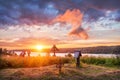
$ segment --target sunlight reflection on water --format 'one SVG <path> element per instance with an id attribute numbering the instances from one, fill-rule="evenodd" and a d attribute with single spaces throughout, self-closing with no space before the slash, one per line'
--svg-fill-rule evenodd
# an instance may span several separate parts
<path id="1" fill-rule="evenodd" d="M 85 53 L 81 55 L 84 56 L 89 56 L 102 57 L 115 57 L 117 55 L 113 54 L 103 54 L 105 53 L 101 54 L 95 54 Z M 31 56 L 46 56 L 48 54 L 46 53 L 35 52 L 31 52 Z M 56 56 L 65 57 L 65 55 L 69 54 L 67 53 L 56 53 Z M 19 51 L 14 52 L 18 55 L 20 55 L 21 52 Z M 50 56 L 54 55 L 52 54 L 54 53 L 50 53 Z M 73 52 L 72 54 L 71 52 L 72 56 L 74 56 Z M 25 56 L 27 56 L 26 54 Z"/>

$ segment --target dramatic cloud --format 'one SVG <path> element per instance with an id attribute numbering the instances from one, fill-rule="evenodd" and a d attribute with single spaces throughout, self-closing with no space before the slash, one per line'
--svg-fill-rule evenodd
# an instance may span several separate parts
<path id="1" fill-rule="evenodd" d="M 50 39 L 49 41 L 47 40 L 45 41 L 51 43 L 51 41 L 55 41 L 52 39 L 56 39 L 55 42 L 59 41 L 60 40 L 65 40 L 69 37 L 69 40 L 74 40 L 79 39 L 77 40 L 86 39 L 88 40 L 94 37 L 95 38 L 99 37 L 99 39 L 103 38 L 101 37 L 102 35 L 104 39 L 107 38 L 108 40 L 115 36 L 115 40 L 119 38 L 120 31 L 120 0 L 0 0 L 0 39 L 4 39 L 3 42 L 4 40 L 3 44 L 2 41 L 0 44 L 3 45 L 6 43 L 6 47 L 9 43 L 11 47 L 13 42 L 14 43 L 18 44 L 16 46 L 20 46 L 22 45 L 18 43 L 23 43 L 22 41 L 17 42 L 13 40 L 19 37 L 21 41 L 23 38 L 24 37 L 25 44 L 31 44 L 32 41 L 40 41 L 35 37 L 39 38 L 44 37 Z M 108 31 L 114 35 L 107 34 L 103 34 L 103 31 Z M 70 35 L 76 35 L 74 36 L 68 36 L 66 33 Z M 31 39 L 25 39 L 29 37 L 31 37 Z M 110 35 L 110 38 L 106 37 Z M 14 39 L 12 40 L 7 40 L 9 39 Z M 9 42 L 14 41 L 11 43 Z M 100 32 L 100 33 L 97 32 L 101 31 Z M 116 34 L 114 33 L 117 32 Z M 43 42 L 44 43 L 45 39 Z"/>
<path id="2" fill-rule="evenodd" d="M 85 10 L 84 17 L 85 21 L 92 22 L 96 21 L 97 20 L 101 17 L 105 17 L 105 12 L 103 11 L 92 8 L 88 8 L 86 12 Z"/>
<path id="3" fill-rule="evenodd" d="M 85 31 L 81 26 L 83 15 L 80 11 L 79 9 L 76 9 L 72 10 L 68 10 L 62 15 L 60 15 L 53 21 L 58 22 L 64 22 L 68 23 L 72 25 L 72 29 L 69 33 L 70 35 L 74 34 L 72 35 L 76 35 L 84 39 L 87 39 L 88 37 L 87 33 Z"/>
<path id="4" fill-rule="evenodd" d="M 35 0 L 37 1 L 32 0 L 28 1 L 30 0 L 23 1 L 25 0 L 11 0 L 13 1 L 8 0 L 4 1 L 5 0 L 0 0 L 0 28 L 5 28 L 1 26 L 3 26 L 8 25 L 6 26 L 13 25 L 21 25 L 25 24 L 29 25 L 33 25 L 37 24 L 37 25 L 41 23 L 46 23 L 48 24 L 52 18 L 53 19 L 58 13 L 58 11 L 52 3 L 43 1 L 43 2 L 40 0 Z"/>
<path id="5" fill-rule="evenodd" d="M 83 0 L 83 3 L 88 5 L 86 6 L 88 7 L 92 7 L 98 9 L 109 9 L 113 10 L 116 9 L 120 9 L 120 3 L 119 5 L 120 1 L 120 0 Z"/>
<path id="6" fill-rule="evenodd" d="M 25 24 L 32 25 L 42 23 L 47 23 L 47 24 L 58 15 L 62 13 L 66 12 L 66 10 L 71 9 L 80 9 L 84 14 L 88 15 L 88 19 L 94 19 L 95 17 L 95 20 L 100 17 L 103 16 L 104 16 L 104 14 L 102 10 L 116 10 L 120 9 L 120 4 L 119 6 L 120 0 L 68 0 L 70 1 L 64 0 L 60 1 L 52 0 L 20 0 L 9 0 L 3 1 L 5 0 L 0 0 L 0 28 L 4 28 L 3 26 L 7 25 L 6 27 L 10 25 L 20 25 Z M 119 21 L 119 18 L 115 17 L 118 19 L 115 19 Z M 118 16 L 120 16 L 119 13 Z"/>

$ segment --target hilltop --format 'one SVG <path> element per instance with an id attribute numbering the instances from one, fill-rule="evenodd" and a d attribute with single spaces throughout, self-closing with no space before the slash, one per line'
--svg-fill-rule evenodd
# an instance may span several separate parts
<path id="1" fill-rule="evenodd" d="M 58 68 L 57 70 L 56 65 L 47 66 L 43 67 L 31 68 L 20 68 L 4 69 L 0 70 L 0 80 L 120 80 L 120 69 L 114 68 L 104 67 L 92 65 L 82 64 L 82 67 L 81 68 L 77 68 L 76 69 L 75 64 L 65 64 L 63 68 L 62 67 L 62 72 L 60 75 L 58 72 Z"/>

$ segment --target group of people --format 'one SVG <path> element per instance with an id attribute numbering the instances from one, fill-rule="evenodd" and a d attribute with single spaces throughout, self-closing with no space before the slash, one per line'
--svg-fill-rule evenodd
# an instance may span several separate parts
<path id="1" fill-rule="evenodd" d="M 29 50 L 27 51 L 22 51 L 20 54 L 21 57 L 25 57 L 26 53 L 28 56 L 29 57 L 30 57 L 31 51 Z"/>

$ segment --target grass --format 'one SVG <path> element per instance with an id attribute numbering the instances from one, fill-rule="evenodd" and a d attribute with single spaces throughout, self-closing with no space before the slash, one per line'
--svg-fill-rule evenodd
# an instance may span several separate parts
<path id="1" fill-rule="evenodd" d="M 105 66 L 112 67 L 120 67 L 120 57 L 118 58 L 112 57 L 112 58 L 98 57 L 91 57 L 85 56 L 81 58 L 81 60 L 83 63 L 92 64 Z"/>
<path id="2" fill-rule="evenodd" d="M 0 57 L 0 69 L 1 67 L 0 74 L 0 80 L 120 80 L 120 68 L 113 68 L 115 67 L 113 66 L 118 66 L 120 67 L 120 62 L 119 64 L 120 59 L 118 58 L 112 58 L 94 57 L 89 57 L 87 56 L 81 57 L 81 66 L 80 68 L 76 68 L 75 61 L 73 57 L 64 57 L 66 58 L 60 57 L 22 57 L 14 56 L 6 57 L 8 56 L 4 56 Z M 64 66 L 62 67 L 62 71 L 60 74 L 59 71 L 55 64 L 58 64 L 60 61 L 60 59 L 63 64 L 64 62 Z M 109 67 L 104 67 L 106 66 L 111 66 Z M 100 66 L 101 65 L 103 66 Z"/>
<path id="3" fill-rule="evenodd" d="M 3 68 L 13 68 L 28 67 L 35 67 L 46 66 L 56 64 L 58 64 L 60 61 L 60 59 L 63 64 L 65 63 L 69 63 L 70 59 L 70 58 L 55 57 L 24 57 L 12 56 L 8 57 L 4 56 L 0 58 L 0 66 L 1 70 Z"/>
<path id="4" fill-rule="evenodd" d="M 63 73 L 59 74 L 58 69 L 54 66 L 56 65 L 47 66 L 36 68 L 20 68 L 8 69 L 4 69 L 0 70 L 0 80 L 120 80 L 119 77 L 120 79 L 120 71 L 119 69 L 109 68 L 98 66 L 93 65 L 83 64 L 82 68 L 76 68 L 74 64 L 67 64 L 69 63 L 65 64 L 63 68 L 62 67 L 62 72 Z"/>
<path id="5" fill-rule="evenodd" d="M 8 56 L 3 56 L 1 57 L 0 58 L 0 69 L 5 68 L 20 68 L 25 67 L 23 68 L 28 67 L 38 67 L 51 65 L 56 64 L 58 64 L 60 61 L 60 59 L 63 64 L 66 63 L 75 63 L 75 61 L 73 57 L 41 57 L 43 56 L 39 57 L 26 57 L 12 56 L 6 57 Z M 120 58 L 113 58 L 115 57 L 111 58 L 100 57 L 96 57 L 82 56 L 84 57 L 80 57 L 82 58 L 80 59 L 82 63 L 84 63 L 98 65 L 112 67 L 120 67 Z"/>

